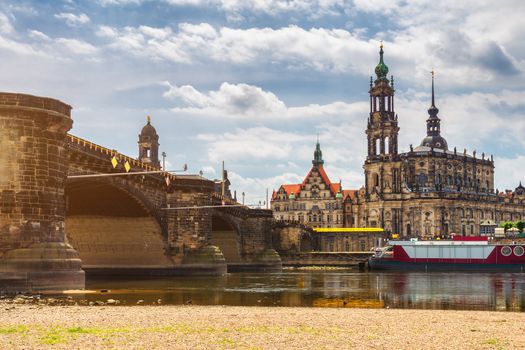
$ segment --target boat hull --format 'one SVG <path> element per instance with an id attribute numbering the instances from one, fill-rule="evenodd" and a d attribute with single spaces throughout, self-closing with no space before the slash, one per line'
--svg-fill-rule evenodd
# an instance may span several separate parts
<path id="1" fill-rule="evenodd" d="M 386 258 L 370 258 L 368 261 L 368 265 L 371 270 L 382 270 L 405 271 L 475 271 L 483 272 L 487 271 L 504 272 L 525 272 L 525 264 L 509 264 L 473 263 L 458 263 L 436 262 L 412 262 L 396 261 Z"/>

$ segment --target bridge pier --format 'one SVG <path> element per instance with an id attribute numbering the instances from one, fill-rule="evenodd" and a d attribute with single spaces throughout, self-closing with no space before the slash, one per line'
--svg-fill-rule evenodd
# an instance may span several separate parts
<path id="1" fill-rule="evenodd" d="M 65 198 L 64 194 L 68 165 L 68 151 L 66 145 L 66 133 L 72 126 L 70 115 L 71 107 L 57 100 L 29 95 L 8 93 L 0 93 L 0 274 L 0 290 L 12 289 L 22 291 L 77 289 L 84 288 L 85 278 L 77 252 L 68 244 L 65 234 Z"/>
<path id="2" fill-rule="evenodd" d="M 202 207 L 212 205 L 212 194 L 214 190 L 214 182 L 198 177 L 181 177 L 177 181 L 173 190 L 167 194 L 167 204 L 171 208 L 191 207 L 195 205 L 195 209 L 166 210 L 168 237 L 168 244 L 171 255 L 175 264 L 180 265 L 184 274 L 199 275 L 224 275 L 227 271 L 226 261 L 220 249 L 209 244 L 209 235 L 212 223 L 212 209 Z"/>
<path id="3" fill-rule="evenodd" d="M 250 217 L 244 218 L 240 226 L 242 234 L 242 250 L 243 262 L 228 264 L 228 271 L 282 271 L 282 263 L 279 254 L 273 249 L 272 240 L 272 231 L 273 219 L 272 212 L 268 210 L 258 209 L 252 209 Z"/>

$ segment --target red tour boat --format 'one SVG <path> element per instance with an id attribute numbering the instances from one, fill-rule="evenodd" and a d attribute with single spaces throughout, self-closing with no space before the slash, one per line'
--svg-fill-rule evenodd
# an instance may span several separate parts
<path id="1" fill-rule="evenodd" d="M 488 241 L 488 237 L 455 237 L 451 240 L 418 241 L 420 240 L 399 241 L 391 240 L 385 248 L 377 248 L 374 255 L 368 261 L 370 270 L 419 270 L 428 271 L 433 270 L 448 271 L 452 270 L 461 271 L 469 270 L 476 271 L 485 271 L 489 270 L 500 271 L 524 271 L 525 265 L 525 244 L 508 244 L 492 243 Z"/>

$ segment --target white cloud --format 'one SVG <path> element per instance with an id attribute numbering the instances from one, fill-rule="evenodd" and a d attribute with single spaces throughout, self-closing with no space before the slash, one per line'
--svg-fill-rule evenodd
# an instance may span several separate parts
<path id="1" fill-rule="evenodd" d="M 98 0 L 99 3 L 103 6 L 112 6 L 131 5 L 129 4 L 137 5 L 143 2 L 143 0 Z"/>
<path id="2" fill-rule="evenodd" d="M 37 30 L 29 30 L 28 35 L 29 33 L 29 37 L 36 40 L 48 42 L 51 41 L 51 38 L 45 34 Z"/>
<path id="3" fill-rule="evenodd" d="M 268 193 L 270 200 L 273 189 L 278 189 L 280 185 L 288 183 L 301 183 L 305 175 L 288 172 L 279 175 L 266 177 L 248 177 L 241 175 L 234 171 L 230 170 L 228 172 L 228 177 L 233 185 L 231 186 L 232 192 L 232 196 L 235 189 L 237 192 L 237 199 L 240 203 L 242 200 L 242 193 L 245 192 L 245 204 L 250 205 L 259 205 L 259 200 L 261 203 L 261 207 L 266 200 L 266 189 L 268 189 Z"/>
<path id="4" fill-rule="evenodd" d="M 295 26 L 291 26 L 278 29 L 264 28 L 237 29 L 225 27 L 216 29 L 206 23 L 197 24 L 181 23 L 175 33 L 169 28 L 154 28 L 146 26 L 119 28 L 101 27 L 98 32 L 99 36 L 104 37 L 110 41 L 109 45 L 115 49 L 122 50 L 138 56 L 181 63 L 205 62 L 209 60 L 234 64 L 284 64 L 292 68 L 306 68 L 321 71 L 332 71 L 341 72 L 345 71 L 362 72 L 370 66 L 370 58 L 376 55 L 377 45 L 363 40 L 347 30 L 315 28 L 308 30 Z"/>
<path id="5" fill-rule="evenodd" d="M 179 98 L 191 107 L 174 108 L 174 112 L 181 112 L 191 114 L 206 116 L 213 116 L 231 118 L 248 116 L 259 118 L 282 116 L 287 113 L 285 104 L 280 100 L 273 93 L 265 91 L 258 87 L 246 84 L 232 84 L 224 82 L 220 87 L 219 90 L 202 93 L 198 91 L 192 86 L 186 85 L 179 87 L 168 84 L 169 90 L 164 93 L 164 97 L 172 99 Z"/>
<path id="6" fill-rule="evenodd" d="M 59 47 L 62 47 L 75 54 L 82 55 L 92 55 L 97 52 L 97 48 L 94 46 L 84 41 L 79 40 L 75 39 L 59 38 L 55 40 Z"/>
<path id="7" fill-rule="evenodd" d="M 9 34 L 13 32 L 13 27 L 9 18 L 6 14 L 0 12 L 0 33 L 5 34 Z"/>
<path id="8" fill-rule="evenodd" d="M 525 177 L 522 165 L 525 161 L 525 155 L 521 155 L 514 158 L 497 157 L 494 159 L 496 170 L 496 186 L 499 191 L 509 190 L 513 190 L 517 187 L 520 182 L 525 185 Z M 506 176 L 501 176 L 504 174 Z"/>
<path id="9" fill-rule="evenodd" d="M 202 167 L 201 171 L 202 170 L 204 174 L 204 176 L 214 176 L 216 173 L 216 171 L 214 167 L 212 166 L 207 165 L 207 166 Z"/>
<path id="10" fill-rule="evenodd" d="M 347 0 L 257 0 L 246 1 L 244 0 L 163 0 L 168 4 L 173 6 L 196 7 L 210 7 L 218 9 L 224 13 L 228 21 L 235 22 L 243 21 L 248 17 L 259 14 L 277 17 L 286 14 L 300 15 L 313 19 L 328 15 L 333 16 L 341 16 L 343 12 L 351 7 L 351 1 Z M 132 4 L 136 5 L 148 1 L 146 0 L 98 0 L 102 6 L 119 6 Z"/>
<path id="11" fill-rule="evenodd" d="M 309 137 L 303 135 L 271 129 L 263 126 L 259 126 L 246 129 L 237 128 L 234 131 L 221 134 L 198 134 L 197 140 L 208 142 L 208 156 L 210 161 L 217 162 L 227 159 L 231 162 L 237 162 L 247 160 L 251 163 L 266 159 L 278 160 L 283 161 L 293 158 L 298 150 L 295 146 L 301 141 L 308 139 Z"/>
<path id="12" fill-rule="evenodd" d="M 69 26 L 79 26 L 90 22 L 90 19 L 86 14 L 82 13 L 77 15 L 72 13 L 60 13 L 53 16 L 56 18 L 62 20 Z"/>
<path id="13" fill-rule="evenodd" d="M 318 28 L 305 29 L 294 25 L 280 28 L 252 28 L 242 29 L 227 27 L 214 28 L 208 23 L 194 24 L 180 23 L 177 32 L 168 27 L 156 28 L 146 26 L 118 28 L 101 27 L 98 34 L 108 40 L 109 47 L 141 57 L 177 63 L 191 64 L 212 62 L 233 65 L 246 65 L 254 67 L 265 65 L 284 67 L 289 70 L 314 70 L 322 72 L 349 73 L 368 76 L 378 58 L 378 38 L 385 38 L 385 58 L 391 73 L 418 84 L 428 81 L 428 71 L 434 67 L 446 78 L 446 85 L 466 87 L 482 85 L 493 86 L 501 83 L 499 77 L 504 76 L 513 80 L 513 84 L 522 84 L 517 76 L 525 67 L 525 61 L 515 58 L 515 45 L 496 38 L 481 41 L 477 38 L 484 36 L 483 28 L 478 32 L 457 27 L 456 21 L 454 29 L 449 25 L 430 27 L 426 24 L 416 24 L 412 27 L 401 28 L 388 33 L 378 33 L 375 38 L 362 38 L 363 30 L 353 30 Z"/>
<path id="14" fill-rule="evenodd" d="M 331 121 L 338 119 L 343 119 L 347 121 L 355 117 L 359 118 L 366 115 L 368 106 L 367 102 L 346 103 L 341 101 L 337 101 L 323 105 L 317 104 L 312 104 L 304 106 L 289 107 L 273 93 L 256 86 L 242 83 L 238 84 L 233 84 L 225 82 L 220 85 L 219 89 L 206 92 L 199 91 L 190 85 L 176 86 L 172 85 L 168 82 L 163 82 L 169 88 L 162 96 L 171 100 L 182 102 L 183 106 L 174 107 L 171 110 L 174 115 L 186 115 L 219 120 L 232 119 L 256 122 L 275 121 L 308 120 L 312 122 L 316 120 Z"/>

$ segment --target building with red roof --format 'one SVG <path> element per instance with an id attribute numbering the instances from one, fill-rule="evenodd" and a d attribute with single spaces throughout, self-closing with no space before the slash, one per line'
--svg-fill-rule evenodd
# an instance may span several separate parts
<path id="1" fill-rule="evenodd" d="M 273 192 L 271 200 L 271 207 L 274 213 L 274 217 L 278 220 L 290 223 L 299 223 L 312 228 L 336 228 L 347 227 L 346 225 L 351 223 L 351 217 L 352 201 L 356 200 L 357 190 L 343 190 L 340 182 L 331 182 L 324 168 L 324 162 L 319 141 L 317 142 L 311 169 L 300 184 L 284 184 L 280 186 L 278 190 Z"/>

